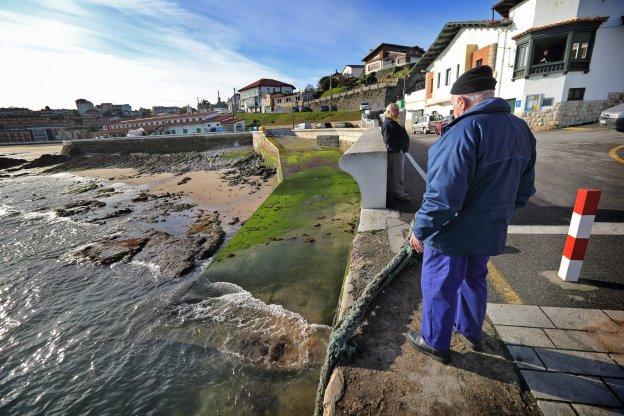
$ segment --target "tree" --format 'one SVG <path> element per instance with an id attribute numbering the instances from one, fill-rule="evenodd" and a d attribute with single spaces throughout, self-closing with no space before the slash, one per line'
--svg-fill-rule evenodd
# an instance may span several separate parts
<path id="1" fill-rule="evenodd" d="M 321 91 L 325 91 L 329 89 L 330 81 L 330 77 L 328 76 L 324 76 L 320 78 L 318 82 L 318 90 Z"/>
<path id="2" fill-rule="evenodd" d="M 211 108 L 211 104 L 208 100 L 204 99 L 202 99 L 198 104 L 198 109 L 207 109 Z"/>
<path id="3" fill-rule="evenodd" d="M 306 92 L 313 92 L 315 89 L 312 84 L 307 84 L 304 90 Z"/>

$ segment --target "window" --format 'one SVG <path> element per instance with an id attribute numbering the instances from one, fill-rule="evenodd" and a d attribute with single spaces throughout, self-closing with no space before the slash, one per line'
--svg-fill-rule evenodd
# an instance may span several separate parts
<path id="1" fill-rule="evenodd" d="M 567 43 L 567 34 L 563 35 L 536 40 L 535 41 L 533 47 L 533 52 L 531 62 L 532 65 L 546 64 L 555 62 L 559 62 L 564 60 L 566 41 Z"/>
<path id="2" fill-rule="evenodd" d="M 456 69 L 456 79 L 458 79 L 460 75 L 460 64 L 457 64 Z"/>
<path id="3" fill-rule="evenodd" d="M 450 83 L 451 79 L 451 68 L 449 68 L 446 70 L 445 77 L 445 84 L 447 87 Z"/>
<path id="4" fill-rule="evenodd" d="M 475 64 L 476 66 L 477 67 L 482 66 L 483 62 L 483 59 L 481 58 L 482 59 L 478 59 Z"/>
<path id="5" fill-rule="evenodd" d="M 201 128 L 196 128 L 196 132 L 199 133 L 201 133 Z"/>
<path id="6" fill-rule="evenodd" d="M 183 134 L 187 134 L 188 132 L 188 130 L 187 129 L 183 129 Z"/>
<path id="7" fill-rule="evenodd" d="M 570 88 L 569 91 L 567 100 L 570 101 L 582 101 L 584 97 L 585 88 Z"/>
<path id="8" fill-rule="evenodd" d="M 543 98 L 541 103 L 542 107 L 548 107 L 553 105 L 554 101 L 554 97 L 550 97 L 546 98 Z"/>
<path id="9" fill-rule="evenodd" d="M 516 58 L 515 65 L 516 69 L 525 68 L 526 64 L 526 60 L 528 47 L 528 44 L 518 45 L 516 52 Z"/>
<path id="10" fill-rule="evenodd" d="M 437 75 L 437 88 L 439 89 L 440 87 L 441 73 L 438 72 Z"/>

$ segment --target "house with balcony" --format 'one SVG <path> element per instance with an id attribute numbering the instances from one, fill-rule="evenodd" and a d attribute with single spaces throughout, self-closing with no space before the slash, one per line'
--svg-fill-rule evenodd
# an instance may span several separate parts
<path id="1" fill-rule="evenodd" d="M 416 62 L 425 51 L 418 46 L 409 46 L 385 43 L 382 43 L 375 48 L 369 50 L 368 54 L 362 59 L 364 63 L 364 73 L 367 74 L 387 68 L 402 66 Z"/>
<path id="2" fill-rule="evenodd" d="M 240 102 L 240 105 L 244 112 L 265 112 L 263 109 L 270 105 L 270 100 L 266 103 L 264 105 L 262 99 L 265 94 L 279 93 L 286 94 L 290 94 L 294 91 L 295 87 L 288 83 L 272 79 L 262 78 L 238 90 Z"/>
<path id="3" fill-rule="evenodd" d="M 623 24 L 624 0 L 568 0 L 561 2 L 534 0 L 501 0 L 492 6 L 502 19 L 488 21 L 447 23 L 433 43 L 413 69 L 427 74 L 423 89 L 406 96 L 406 125 L 417 115 L 435 113 L 450 114 L 450 86 L 461 73 L 475 66 L 486 64 L 492 66 L 497 82 L 496 95 L 509 101 L 512 112 L 524 118 L 534 130 L 543 130 L 596 121 L 603 109 L 624 101 L 624 55 L 616 52 L 624 42 L 624 28 Z"/>

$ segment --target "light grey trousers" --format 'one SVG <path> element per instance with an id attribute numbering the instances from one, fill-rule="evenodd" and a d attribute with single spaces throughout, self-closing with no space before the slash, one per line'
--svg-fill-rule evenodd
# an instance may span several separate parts
<path id="1" fill-rule="evenodd" d="M 387 183 L 388 195 L 394 197 L 398 196 L 403 198 L 406 194 L 404 188 L 404 152 L 388 152 L 388 174 Z"/>

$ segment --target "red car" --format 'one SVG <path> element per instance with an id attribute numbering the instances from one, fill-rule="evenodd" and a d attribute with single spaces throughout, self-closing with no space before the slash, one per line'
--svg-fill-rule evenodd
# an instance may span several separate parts
<path id="1" fill-rule="evenodd" d="M 448 115 L 450 116 L 444 116 L 442 120 L 435 122 L 435 133 L 438 135 L 442 135 L 444 131 L 444 128 L 454 120 L 454 116 L 452 115 Z"/>

